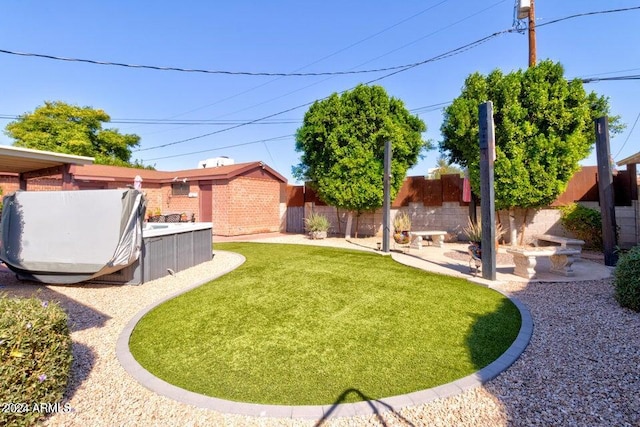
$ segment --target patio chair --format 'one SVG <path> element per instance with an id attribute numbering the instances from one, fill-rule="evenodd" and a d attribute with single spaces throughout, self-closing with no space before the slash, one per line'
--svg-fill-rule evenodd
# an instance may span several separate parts
<path id="1" fill-rule="evenodd" d="M 166 214 L 168 215 L 164 215 L 165 221 L 163 222 L 172 223 L 176 223 L 180 222 L 181 218 L 181 214 Z"/>

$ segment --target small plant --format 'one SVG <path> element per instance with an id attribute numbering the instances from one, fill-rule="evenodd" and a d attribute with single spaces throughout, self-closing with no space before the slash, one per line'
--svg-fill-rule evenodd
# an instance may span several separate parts
<path id="1" fill-rule="evenodd" d="M 561 212 L 561 222 L 564 228 L 571 233 L 578 239 L 585 241 L 584 248 L 589 249 L 602 250 L 603 246 L 602 237 L 602 223 L 601 214 L 598 210 L 585 207 L 577 203 L 573 203 L 560 208 Z"/>
<path id="2" fill-rule="evenodd" d="M 309 217 L 304 220 L 306 227 L 307 231 L 312 232 L 327 232 L 330 227 L 330 223 L 326 216 L 322 214 L 315 213 L 311 213 Z"/>
<path id="3" fill-rule="evenodd" d="M 25 426 L 33 425 L 43 418 L 45 412 L 34 406 L 41 403 L 53 406 L 61 400 L 68 381 L 72 359 L 71 340 L 67 323 L 67 315 L 57 303 L 44 301 L 34 298 L 24 299 L 10 298 L 0 293 L 0 384 L 0 403 L 9 404 L 13 402 L 16 406 L 0 412 L 0 425 Z M 60 405 L 61 410 L 69 410 L 68 406 Z"/>
<path id="4" fill-rule="evenodd" d="M 640 312 L 640 246 L 636 246 L 630 250 L 625 254 L 621 253 L 614 272 L 615 282 L 615 298 L 621 306 L 635 311 Z"/>
<path id="5" fill-rule="evenodd" d="M 471 242 L 478 243 L 482 241 L 482 229 L 480 221 L 474 222 L 468 219 L 468 225 L 463 228 L 463 232 L 467 235 L 467 239 Z"/>
<path id="6" fill-rule="evenodd" d="M 463 232 L 467 235 L 468 240 L 471 242 L 478 243 L 482 242 L 482 228 L 481 221 L 477 221 L 475 224 L 469 217 L 467 226 L 463 228 Z M 504 231 L 501 224 L 497 223 L 495 226 L 495 237 L 497 241 L 504 233 Z"/>
<path id="7" fill-rule="evenodd" d="M 410 231 L 411 229 L 411 219 L 409 215 L 405 212 L 400 212 L 394 217 L 393 224 L 395 232 Z"/>
<path id="8" fill-rule="evenodd" d="M 401 244 L 405 244 L 409 243 L 410 239 L 411 221 L 410 216 L 405 212 L 400 212 L 395 216 L 393 221 L 394 231 L 393 237 L 396 243 Z"/>

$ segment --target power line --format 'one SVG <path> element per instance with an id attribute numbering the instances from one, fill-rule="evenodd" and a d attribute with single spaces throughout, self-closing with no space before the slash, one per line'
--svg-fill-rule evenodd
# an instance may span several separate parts
<path id="1" fill-rule="evenodd" d="M 336 75 L 343 75 L 364 74 L 409 69 L 421 65 L 430 61 L 428 60 L 420 61 L 415 63 L 399 65 L 374 69 L 321 72 L 310 72 L 302 73 L 294 72 L 290 73 L 278 72 L 261 72 L 239 71 L 219 70 L 197 69 L 177 67 L 135 64 L 89 59 L 64 57 L 55 55 L 26 52 L 21 52 L 4 49 L 0 49 L 0 53 L 19 56 L 30 57 L 34 57 L 59 61 L 86 63 L 96 65 L 113 66 L 129 68 L 146 69 L 161 71 L 169 71 L 193 73 L 232 75 L 257 76 L 292 77 L 306 77 Z M 557 19 L 536 25 L 539 27 L 548 25 L 579 17 L 622 12 L 640 9 L 640 5 L 635 7 L 590 12 L 577 14 Z M 512 31 L 517 30 L 512 27 Z"/>
<path id="2" fill-rule="evenodd" d="M 636 80 L 640 80 L 640 75 L 628 75 L 626 76 L 601 77 L 587 78 L 580 79 L 583 83 L 587 83 L 603 81 L 615 81 Z"/>
<path id="3" fill-rule="evenodd" d="M 0 53 L 28 57 L 34 57 L 60 61 L 86 63 L 97 65 L 114 66 L 129 68 L 146 69 L 161 71 L 169 71 L 194 73 L 232 75 L 255 76 L 289 77 L 310 77 L 336 75 L 345 75 L 366 74 L 399 70 L 422 65 L 430 60 L 426 60 L 414 63 L 374 69 L 362 70 L 319 72 L 310 72 L 302 73 L 294 72 L 290 73 L 276 72 L 258 72 L 238 71 L 195 69 L 176 67 L 134 64 L 78 58 L 71 58 L 45 54 L 22 52 L 0 49 Z"/>
<path id="4" fill-rule="evenodd" d="M 635 7 L 631 7 L 627 8 L 616 9 L 600 11 L 589 12 L 572 15 L 542 23 L 538 24 L 536 22 L 536 27 L 540 27 L 548 25 L 579 17 L 589 16 L 594 15 L 614 13 L 622 12 L 640 9 L 640 5 Z"/>
<path id="5" fill-rule="evenodd" d="M 432 6 L 426 8 L 408 17 L 377 32 L 347 46 L 322 57 L 314 61 L 296 69 L 293 71 L 296 72 L 302 70 L 325 60 L 358 45 L 390 30 L 434 8 L 449 1 L 450 0 L 443 0 Z M 175 115 L 172 118 L 176 117 L 206 108 L 234 98 L 270 84 L 282 78 L 281 76 L 248 89 L 236 94 L 224 98 L 204 106 L 189 110 L 189 111 Z M 254 107 L 252 106 L 239 111 L 243 111 Z M 291 94 L 291 92 L 284 96 Z M 365 64 L 360 64 L 361 66 Z"/>
<path id="6" fill-rule="evenodd" d="M 635 120 L 635 121 L 623 144 L 619 150 L 614 157 L 615 158 L 617 158 L 620 153 L 630 138 L 630 137 L 634 130 L 637 123 L 640 118 L 640 113 L 639 113 Z"/>
<path id="7" fill-rule="evenodd" d="M 495 37 L 508 33 L 513 32 L 513 27 L 505 30 L 499 31 L 472 42 L 423 61 L 419 63 L 412 64 L 401 69 L 395 70 L 390 73 L 364 83 L 365 84 L 370 84 L 391 76 L 425 64 L 429 62 L 433 62 L 447 58 L 464 52 L 480 45 Z M 243 123 L 238 124 L 227 128 L 193 137 L 142 149 L 134 150 L 134 152 L 146 151 L 166 147 L 183 143 L 206 137 L 245 126 L 289 112 L 293 111 L 306 106 L 312 105 L 316 100 L 278 112 Z M 353 89 L 353 87 L 340 92 L 340 94 Z M 326 96 L 320 100 L 326 99 Z"/>
<path id="8" fill-rule="evenodd" d="M 153 158 L 145 160 L 147 162 L 164 159 L 171 158 L 187 156 L 187 155 L 200 154 L 207 152 L 218 151 L 224 149 L 234 148 L 248 145 L 262 143 L 289 138 L 295 136 L 295 134 L 290 134 L 271 138 L 241 143 L 218 147 L 211 149 L 197 151 L 161 157 Z"/>
<path id="9" fill-rule="evenodd" d="M 153 125 L 172 125 L 195 126 L 227 126 L 245 122 L 250 119 L 229 119 L 225 120 L 209 119 L 185 119 L 179 120 L 144 118 L 134 118 L 130 119 L 122 118 L 115 118 L 106 123 L 113 124 L 130 124 Z M 255 124 L 262 125 L 271 125 L 294 124 L 299 122 L 299 119 L 281 119 L 277 120 L 265 120 Z M 0 120 L 17 120 L 22 117 L 18 115 L 8 115 L 0 114 Z"/>

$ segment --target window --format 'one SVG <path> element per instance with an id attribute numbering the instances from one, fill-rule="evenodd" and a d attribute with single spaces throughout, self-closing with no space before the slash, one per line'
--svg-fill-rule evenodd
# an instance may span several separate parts
<path id="1" fill-rule="evenodd" d="M 174 182 L 176 183 L 172 183 L 172 196 L 188 196 L 190 188 L 188 183 L 184 182 Z"/>

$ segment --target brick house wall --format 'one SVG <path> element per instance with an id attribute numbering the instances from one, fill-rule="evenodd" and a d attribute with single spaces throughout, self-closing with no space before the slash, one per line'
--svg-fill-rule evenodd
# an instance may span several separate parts
<path id="1" fill-rule="evenodd" d="M 277 232 L 282 230 L 282 200 L 283 194 L 282 183 L 272 179 L 265 179 L 239 176 L 230 180 L 214 181 L 212 188 L 213 235 L 229 236 L 270 232 Z"/>
<path id="2" fill-rule="evenodd" d="M 71 171 L 73 190 L 125 188 L 132 185 L 135 175 L 143 177 L 142 188 L 147 200 L 147 212 L 152 214 L 158 211 L 162 214 L 185 213 L 189 219 L 194 213 L 196 221 L 213 222 L 213 234 L 226 236 L 284 231 L 286 226 L 286 179 L 261 161 L 212 168 L 167 172 L 99 165 L 88 165 L 73 167 Z M 27 183 L 27 191 L 58 191 L 62 189 L 62 180 L 60 175 L 49 177 L 29 179 Z M 19 189 L 19 180 L 17 174 L 0 174 L 0 186 L 6 195 Z M 182 186 L 182 193 L 173 189 L 174 184 Z M 207 211 L 211 212 L 211 218 L 203 217 L 202 213 L 208 216 Z M 210 199 L 212 206 L 207 206 Z"/>

